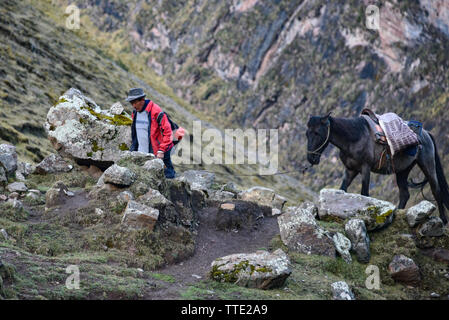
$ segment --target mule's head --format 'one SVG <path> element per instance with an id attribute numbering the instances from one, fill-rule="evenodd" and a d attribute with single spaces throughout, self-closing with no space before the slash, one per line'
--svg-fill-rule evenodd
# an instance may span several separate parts
<path id="1" fill-rule="evenodd" d="M 330 123 L 330 113 L 325 116 L 311 116 L 307 124 L 307 129 L 306 134 L 308 143 L 307 144 L 307 159 L 311 165 L 315 165 L 319 164 L 321 155 L 322 153 L 329 143 Z"/>

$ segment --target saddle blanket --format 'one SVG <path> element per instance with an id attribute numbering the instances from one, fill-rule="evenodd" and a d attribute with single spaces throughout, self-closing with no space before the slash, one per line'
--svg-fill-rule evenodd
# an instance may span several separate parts
<path id="1" fill-rule="evenodd" d="M 419 144 L 418 135 L 412 130 L 411 130 L 407 123 L 403 120 L 395 113 L 387 113 L 382 115 L 378 115 L 379 124 L 384 132 L 391 152 L 392 156 L 394 156 L 394 154 Z"/>

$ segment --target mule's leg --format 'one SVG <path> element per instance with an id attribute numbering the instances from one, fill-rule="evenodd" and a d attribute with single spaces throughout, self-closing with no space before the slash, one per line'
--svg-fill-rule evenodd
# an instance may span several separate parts
<path id="1" fill-rule="evenodd" d="M 400 209 L 404 209 L 410 197 L 410 193 L 409 193 L 407 180 L 410 172 L 414 165 L 413 163 L 413 165 L 409 167 L 403 171 L 399 172 L 396 173 L 396 178 L 397 184 L 399 188 L 399 203 L 398 208 Z"/>
<path id="2" fill-rule="evenodd" d="M 357 175 L 360 172 L 347 169 L 345 169 L 344 176 L 340 189 L 346 192 L 348 187 L 349 187 L 353 180 Z"/>
<path id="3" fill-rule="evenodd" d="M 362 184 L 361 195 L 368 196 L 369 196 L 370 175 L 370 166 L 365 164 L 365 165 L 362 166 L 361 175 L 362 173 Z"/>
<path id="4" fill-rule="evenodd" d="M 445 211 L 441 197 L 441 193 L 436 172 L 435 165 L 434 161 L 427 161 L 426 163 L 418 162 L 419 167 L 423 172 L 428 180 L 434 197 L 437 203 L 438 209 L 439 209 L 440 217 L 445 224 L 447 224 L 447 219 L 445 213 Z"/>

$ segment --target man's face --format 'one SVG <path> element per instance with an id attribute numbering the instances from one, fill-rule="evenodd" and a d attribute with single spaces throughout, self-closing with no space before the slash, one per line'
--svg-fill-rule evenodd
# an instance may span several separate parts
<path id="1" fill-rule="evenodd" d="M 145 99 L 144 98 L 140 98 L 142 99 L 134 100 L 130 102 L 133 107 L 136 111 L 141 112 L 143 109 L 145 103 Z"/>

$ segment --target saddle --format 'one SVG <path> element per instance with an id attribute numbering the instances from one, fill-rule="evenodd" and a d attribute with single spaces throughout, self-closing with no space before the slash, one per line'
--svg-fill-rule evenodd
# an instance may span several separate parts
<path id="1" fill-rule="evenodd" d="M 411 121 L 405 122 L 408 128 L 404 131 L 411 131 L 407 129 L 410 128 L 412 132 L 407 135 L 402 135 L 401 143 L 406 140 L 409 145 L 402 146 L 398 146 L 398 143 L 393 139 L 396 138 L 393 133 L 397 133 L 400 129 L 400 126 L 396 123 L 394 127 L 388 126 L 389 124 L 385 122 L 381 122 L 381 118 L 385 121 L 386 119 L 390 120 L 392 116 L 397 118 L 399 123 L 405 123 L 396 115 L 391 113 L 379 116 L 370 109 L 366 108 L 361 111 L 361 116 L 365 118 L 370 127 L 370 128 L 374 135 L 375 142 L 382 145 L 384 149 L 380 156 L 379 162 L 376 169 L 380 170 L 383 169 L 389 172 L 394 172 L 394 165 L 392 160 L 396 152 L 403 152 L 411 156 L 416 156 L 418 150 L 419 144 L 418 136 L 420 136 L 422 131 L 422 123 L 415 121 Z M 384 128 L 387 129 L 390 136 L 386 136 Z M 392 148 L 395 148 L 392 153 Z"/>

